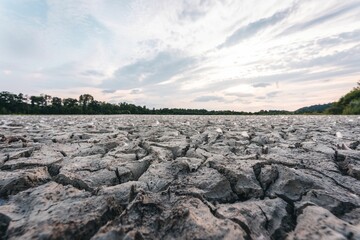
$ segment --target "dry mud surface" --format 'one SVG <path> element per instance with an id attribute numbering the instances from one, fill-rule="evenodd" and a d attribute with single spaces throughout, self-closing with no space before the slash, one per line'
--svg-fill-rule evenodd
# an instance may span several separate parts
<path id="1" fill-rule="evenodd" d="M 278 116 L 274 117 L 254 116 L 77 116 L 1 116 L 0 124 L 0 238 L 7 239 L 243 239 L 360 239 L 360 118 L 356 116 Z"/>

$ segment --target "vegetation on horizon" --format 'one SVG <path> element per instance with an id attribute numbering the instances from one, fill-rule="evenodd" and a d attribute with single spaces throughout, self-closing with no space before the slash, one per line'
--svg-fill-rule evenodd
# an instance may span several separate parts
<path id="1" fill-rule="evenodd" d="M 296 114 L 320 114 L 325 113 L 323 112 L 334 104 L 335 103 L 329 103 L 325 104 L 318 104 L 305 107 L 303 107 L 299 109 L 294 112 Z"/>
<path id="2" fill-rule="evenodd" d="M 225 111 L 209 111 L 205 109 L 189 109 L 175 108 L 149 109 L 145 106 L 139 106 L 124 102 L 117 104 L 113 104 L 96 100 L 89 94 L 80 95 L 78 99 L 72 98 L 66 98 L 62 99 L 58 97 L 54 97 L 44 94 L 37 96 L 33 96 L 27 97 L 22 94 L 15 94 L 5 91 L 0 92 L 0 114 L 145 114 L 174 115 L 273 115 L 296 114 L 360 114 L 360 81 L 358 86 L 334 103 L 322 104 L 301 108 L 293 112 L 281 110 L 262 110 L 254 113 L 248 112 L 223 110 Z"/>
<path id="3" fill-rule="evenodd" d="M 350 114 L 348 115 L 356 114 L 360 114 L 360 80 L 357 84 L 357 87 L 355 87 L 348 93 L 344 96 L 340 98 L 338 102 L 335 102 L 332 106 L 325 110 L 326 115 L 327 114 Z"/>
<path id="4" fill-rule="evenodd" d="M 145 106 L 138 106 L 124 102 L 117 104 L 108 103 L 95 100 L 94 97 L 89 94 L 82 94 L 78 99 L 72 98 L 66 98 L 62 99 L 58 97 L 52 97 L 46 94 L 35 96 L 25 97 L 22 93 L 16 94 L 5 91 L 0 92 L 0 114 L 148 114 L 171 115 L 247 115 L 251 114 L 264 115 L 292 114 L 289 111 L 273 110 L 268 111 L 264 110 L 254 113 L 239 111 L 232 111 L 228 110 L 218 111 L 209 111 L 205 109 L 193 109 L 171 108 L 149 109 Z"/>

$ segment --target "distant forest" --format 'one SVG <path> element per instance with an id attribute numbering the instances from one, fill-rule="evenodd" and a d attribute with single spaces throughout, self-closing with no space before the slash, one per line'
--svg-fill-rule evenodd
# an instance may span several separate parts
<path id="1" fill-rule="evenodd" d="M 193 109 L 171 108 L 149 109 L 145 106 L 139 106 L 124 102 L 117 104 L 113 104 L 96 100 L 89 94 L 82 94 L 78 99 L 72 98 L 66 98 L 62 99 L 58 97 L 54 97 L 44 94 L 36 96 L 25 97 L 22 93 L 16 94 L 5 91 L 0 92 L 0 114 L 147 114 L 170 115 L 269 115 L 312 114 L 360 114 L 360 82 L 358 86 L 334 103 L 322 104 L 301 108 L 293 112 L 281 110 L 263 110 L 254 113 L 248 112 L 223 110 L 225 111 L 209 111 L 205 109 Z"/>

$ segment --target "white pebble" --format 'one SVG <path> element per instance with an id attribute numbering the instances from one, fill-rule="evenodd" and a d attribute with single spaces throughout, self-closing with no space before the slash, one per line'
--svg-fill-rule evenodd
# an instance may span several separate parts
<path id="1" fill-rule="evenodd" d="M 342 138 L 343 137 L 341 133 L 340 132 L 336 132 L 336 137 L 338 138 Z"/>
<path id="2" fill-rule="evenodd" d="M 241 135 L 244 137 L 249 138 L 249 136 L 247 132 L 246 131 L 242 131 L 244 132 L 241 132 Z"/>

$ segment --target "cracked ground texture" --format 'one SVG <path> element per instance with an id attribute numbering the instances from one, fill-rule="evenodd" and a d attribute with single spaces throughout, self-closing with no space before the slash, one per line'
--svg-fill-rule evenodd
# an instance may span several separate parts
<path id="1" fill-rule="evenodd" d="M 0 239 L 217 239 L 360 239 L 360 117 L 354 116 L 132 116 L 0 116 Z"/>

